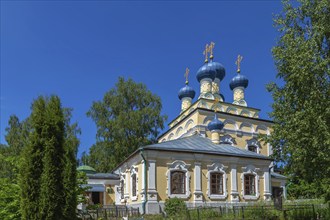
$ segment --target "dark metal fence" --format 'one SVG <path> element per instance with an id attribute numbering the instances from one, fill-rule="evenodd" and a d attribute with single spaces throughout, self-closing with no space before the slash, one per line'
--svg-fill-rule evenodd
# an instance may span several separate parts
<path id="1" fill-rule="evenodd" d="M 325 204 L 289 205 L 284 205 L 280 210 L 278 207 L 271 205 L 262 205 L 257 205 L 243 206 L 221 207 L 208 207 L 188 208 L 186 215 L 183 219 L 194 220 L 200 220 L 205 219 L 209 220 L 216 219 L 250 220 L 282 220 L 280 219 L 291 220 L 330 220 L 330 204 Z"/>
<path id="2" fill-rule="evenodd" d="M 136 208 L 124 206 L 107 205 L 97 209 L 93 210 L 85 210 L 83 211 L 79 210 L 78 213 L 78 217 L 82 220 L 96 220 L 100 219 L 104 220 L 121 219 L 124 217 L 139 217 L 140 213 L 139 208 Z"/>

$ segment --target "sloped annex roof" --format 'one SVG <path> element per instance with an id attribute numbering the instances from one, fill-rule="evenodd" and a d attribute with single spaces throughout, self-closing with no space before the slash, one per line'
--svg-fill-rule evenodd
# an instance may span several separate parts
<path id="1" fill-rule="evenodd" d="M 173 140 L 145 146 L 139 149 L 152 150 L 172 151 L 181 152 L 190 152 L 197 153 L 214 154 L 219 155 L 232 156 L 252 158 L 260 159 L 273 160 L 269 157 L 246 150 L 227 144 L 217 144 L 213 143 L 210 139 L 203 137 L 199 135 L 195 135 L 187 137 Z"/>

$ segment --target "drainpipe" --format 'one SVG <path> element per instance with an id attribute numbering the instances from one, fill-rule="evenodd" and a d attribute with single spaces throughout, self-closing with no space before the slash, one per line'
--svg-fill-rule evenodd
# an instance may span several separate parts
<path id="1" fill-rule="evenodd" d="M 145 199 L 143 203 L 142 204 L 143 211 L 143 215 L 146 214 L 146 210 L 147 196 L 147 189 L 146 185 L 147 181 L 147 162 L 143 154 L 143 149 L 141 149 L 140 152 L 140 154 L 144 162 L 144 195 Z"/>

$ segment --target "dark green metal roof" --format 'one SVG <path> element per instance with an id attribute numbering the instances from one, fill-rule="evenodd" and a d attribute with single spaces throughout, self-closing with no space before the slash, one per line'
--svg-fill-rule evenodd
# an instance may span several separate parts
<path id="1" fill-rule="evenodd" d="M 96 172 L 96 170 L 92 167 L 85 165 L 81 165 L 83 166 L 80 166 L 76 169 L 79 171 L 86 172 L 84 173 L 91 174 L 95 174 Z"/>

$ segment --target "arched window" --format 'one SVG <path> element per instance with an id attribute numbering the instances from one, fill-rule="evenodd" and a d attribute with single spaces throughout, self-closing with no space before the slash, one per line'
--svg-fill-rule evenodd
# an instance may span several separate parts
<path id="1" fill-rule="evenodd" d="M 258 153 L 259 153 L 260 148 L 260 144 L 259 143 L 256 139 L 252 138 L 252 139 L 246 141 L 247 145 L 246 143 L 246 149 L 253 152 Z"/>
<path id="2" fill-rule="evenodd" d="M 223 174 L 218 172 L 212 172 L 210 175 L 210 186 L 211 194 L 214 195 L 223 195 L 224 193 L 223 178 Z"/>
<path id="3" fill-rule="evenodd" d="M 249 145 L 251 146 L 248 146 L 248 150 L 253 152 L 257 153 L 257 147 L 253 145 Z"/>
<path id="4" fill-rule="evenodd" d="M 255 196 L 256 194 L 256 186 L 255 175 L 251 174 L 245 174 L 244 177 L 244 195 L 246 195 Z"/>
<path id="5" fill-rule="evenodd" d="M 225 135 L 220 138 L 220 144 L 228 144 L 232 145 L 236 144 L 235 139 L 231 137 L 231 136 L 227 134 L 228 135 Z"/>
<path id="6" fill-rule="evenodd" d="M 186 184 L 185 180 L 186 180 L 185 176 L 185 172 L 181 171 L 172 171 L 171 174 L 171 194 L 184 194 L 186 193 L 185 189 Z"/>

